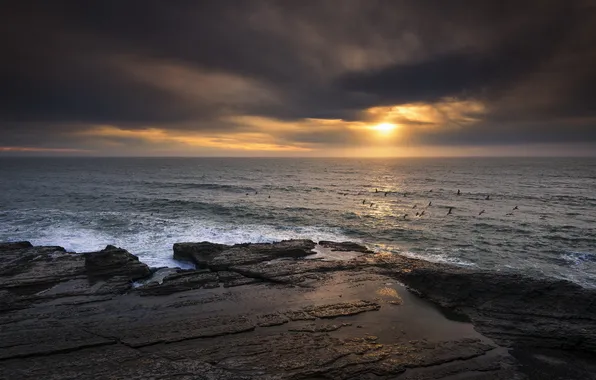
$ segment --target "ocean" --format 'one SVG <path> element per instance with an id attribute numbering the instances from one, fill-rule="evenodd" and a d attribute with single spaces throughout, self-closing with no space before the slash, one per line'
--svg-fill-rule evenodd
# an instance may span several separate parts
<path id="1" fill-rule="evenodd" d="M 380 159 L 274 158 L 5 158 L 0 158 L 0 241 L 28 240 L 37 245 L 59 245 L 76 252 L 99 250 L 110 244 L 125 248 L 151 266 L 189 266 L 172 260 L 172 245 L 176 242 L 205 240 L 219 243 L 270 242 L 294 238 L 361 242 L 374 250 L 458 265 L 568 279 L 588 287 L 596 287 L 596 158 L 441 158 Z"/>

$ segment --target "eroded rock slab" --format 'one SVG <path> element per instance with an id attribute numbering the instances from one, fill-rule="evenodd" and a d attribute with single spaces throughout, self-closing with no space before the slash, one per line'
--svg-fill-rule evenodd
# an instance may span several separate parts
<path id="1" fill-rule="evenodd" d="M 0 378 L 38 379 L 113 378 L 238 379 L 543 379 L 547 371 L 529 370 L 545 359 L 560 371 L 568 363 L 554 352 L 541 356 L 532 350 L 543 346 L 580 350 L 589 356 L 593 351 L 594 294 L 570 284 L 463 269 L 394 256 L 374 254 L 355 243 L 319 242 L 322 247 L 338 254 L 339 261 L 311 260 L 314 241 L 302 240 L 268 244 L 225 245 L 208 243 L 181 243 L 174 246 L 176 258 L 195 262 L 197 270 L 165 269 L 153 273 L 130 253 L 112 246 L 94 253 L 71 254 L 58 247 L 34 247 L 25 242 L 0 245 L 0 305 Z M 438 308 L 408 291 L 396 278 L 442 306 L 467 315 L 481 334 L 470 323 L 446 318 Z M 594 379 L 588 359 L 575 359 L 572 379 Z M 506 349 L 514 346 L 524 368 Z"/>

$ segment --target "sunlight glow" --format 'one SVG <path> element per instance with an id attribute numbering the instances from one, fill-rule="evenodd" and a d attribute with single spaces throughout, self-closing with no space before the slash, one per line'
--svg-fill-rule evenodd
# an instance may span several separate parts
<path id="1" fill-rule="evenodd" d="M 397 127 L 395 124 L 387 123 L 382 123 L 372 127 L 374 130 L 383 134 L 388 134 L 392 132 Z"/>

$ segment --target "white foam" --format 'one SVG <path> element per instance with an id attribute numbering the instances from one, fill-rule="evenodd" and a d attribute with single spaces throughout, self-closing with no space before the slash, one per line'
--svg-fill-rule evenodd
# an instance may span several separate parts
<path id="1" fill-rule="evenodd" d="M 186 219 L 161 219 L 147 218 L 138 221 L 137 232 L 125 229 L 103 228 L 99 226 L 82 225 L 73 221 L 66 222 L 46 228 L 28 230 L 27 236 L 22 235 L 17 238 L 24 240 L 28 240 L 35 245 L 61 245 L 69 251 L 82 252 L 99 250 L 110 244 L 118 246 L 128 250 L 139 257 L 141 261 L 153 267 L 179 267 L 185 269 L 193 268 L 192 264 L 178 261 L 172 258 L 173 254 L 172 247 L 175 242 L 194 242 L 207 241 L 224 244 L 253 243 L 267 243 L 290 239 L 333 240 L 338 241 L 353 240 L 341 233 L 339 229 L 327 227 L 310 226 L 298 227 L 283 227 L 268 225 L 231 225 L 202 220 Z"/>
<path id="2" fill-rule="evenodd" d="M 453 264 L 461 266 L 477 266 L 477 264 L 470 262 L 442 253 L 439 254 L 435 253 L 417 253 L 409 251 L 402 251 L 397 254 L 399 254 L 406 257 L 423 260 L 431 262 Z"/>

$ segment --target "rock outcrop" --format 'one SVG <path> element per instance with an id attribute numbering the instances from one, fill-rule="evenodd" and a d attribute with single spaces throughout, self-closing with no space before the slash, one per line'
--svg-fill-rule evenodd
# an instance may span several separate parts
<path id="1" fill-rule="evenodd" d="M 390 255 L 375 254 L 354 243 L 321 242 L 320 247 L 340 256 L 345 253 L 347 260 L 326 261 L 311 252 L 316 245 L 307 239 L 269 244 L 226 245 L 207 243 L 179 243 L 174 246 L 175 257 L 196 263 L 197 270 L 163 269 L 154 272 L 125 250 L 110 246 L 101 251 L 81 254 L 68 253 L 60 247 L 35 247 L 25 242 L 0 245 L 0 378 L 38 379 L 113 378 L 216 379 L 508 379 L 595 379 L 594 348 L 594 292 L 570 283 L 452 267 Z M 467 316 L 472 323 L 445 317 L 446 309 Z M 397 279 L 442 308 L 436 307 L 411 293 Z"/>
<path id="2" fill-rule="evenodd" d="M 132 281 L 150 275 L 150 269 L 135 256 L 125 250 L 110 246 L 101 251 L 81 254 L 68 253 L 63 247 L 34 247 L 28 242 L 0 244 L 0 265 L 2 269 L 0 273 L 0 312 L 27 307 L 32 303 L 50 299 L 67 299 L 74 300 L 78 297 L 82 299 L 102 299 L 124 293 L 132 287 Z"/>
<path id="3" fill-rule="evenodd" d="M 431 265 L 426 264 L 404 272 L 396 272 L 398 278 L 423 296 L 444 307 L 467 316 L 481 332 L 501 344 L 508 345 L 551 348 L 582 351 L 596 354 L 596 290 L 584 288 L 570 281 L 551 279 L 538 279 L 511 273 L 500 273 L 435 264 Z"/>

